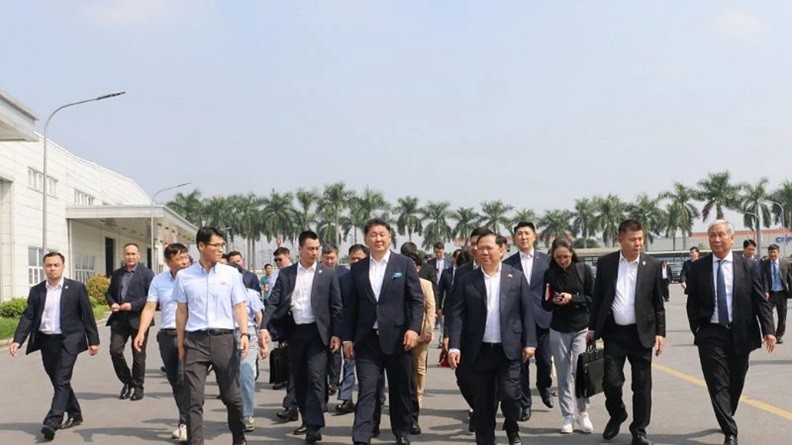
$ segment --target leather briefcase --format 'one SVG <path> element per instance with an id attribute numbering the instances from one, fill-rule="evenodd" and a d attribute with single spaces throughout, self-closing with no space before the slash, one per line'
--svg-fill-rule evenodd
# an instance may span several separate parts
<path id="1" fill-rule="evenodd" d="M 287 381 L 289 376 L 290 371 L 289 366 L 288 347 L 285 343 L 281 343 L 279 346 L 272 350 L 269 357 L 270 373 L 269 383 L 273 384 Z"/>
<path id="2" fill-rule="evenodd" d="M 590 397 L 603 391 L 604 365 L 604 349 L 598 348 L 593 344 L 588 346 L 585 352 L 579 354 L 577 361 L 577 367 L 575 379 L 575 389 L 576 397 Z"/>

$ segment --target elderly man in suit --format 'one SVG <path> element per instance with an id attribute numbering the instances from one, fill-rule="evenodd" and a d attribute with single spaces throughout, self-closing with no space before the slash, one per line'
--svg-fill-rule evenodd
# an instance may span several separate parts
<path id="1" fill-rule="evenodd" d="M 666 327 L 662 292 L 660 262 L 643 253 L 644 233 L 641 224 L 637 220 L 627 219 L 620 224 L 618 239 L 621 250 L 602 256 L 598 261 L 587 340 L 590 343 L 601 336 L 605 345 L 604 355 L 605 365 L 603 387 L 606 399 L 606 405 L 610 418 L 603 432 L 603 438 L 609 440 L 618 435 L 620 426 L 628 417 L 622 398 L 622 388 L 625 380 L 623 370 L 626 359 L 630 362 L 632 373 L 633 405 L 633 421 L 630 425 L 633 445 L 643 445 L 652 444 L 646 433 L 651 414 L 651 372 L 652 350 L 659 356 L 664 350 Z"/>
<path id="2" fill-rule="evenodd" d="M 749 365 L 749 353 L 761 346 L 763 336 L 768 351 L 772 352 L 776 344 L 771 305 L 763 296 L 761 278 L 751 261 L 732 252 L 734 233 L 732 224 L 724 220 L 718 220 L 709 225 L 707 232 L 712 253 L 703 257 L 692 265 L 688 281 L 687 315 L 695 343 L 698 348 L 701 365 L 716 418 L 724 435 L 724 445 L 736 445 L 738 431 L 734 416 L 741 395 Z"/>
<path id="3" fill-rule="evenodd" d="M 140 323 L 140 317 L 148 296 L 150 284 L 154 277 L 153 271 L 140 263 L 140 251 L 138 245 L 134 243 L 129 243 L 124 246 L 123 252 L 125 265 L 113 272 L 109 288 L 104 297 L 112 312 L 106 324 L 111 327 L 110 352 L 112 362 L 116 375 L 123 385 L 118 399 L 141 400 L 144 396 L 144 387 L 147 334 L 140 352 L 132 347 L 133 364 L 131 371 L 124 356 L 124 350 L 128 340 L 136 336 Z"/>
<path id="4" fill-rule="evenodd" d="M 543 403 L 549 408 L 554 407 L 550 388 L 552 384 L 552 355 L 550 350 L 549 333 L 549 328 L 553 313 L 542 308 L 542 300 L 544 296 L 544 274 L 548 267 L 549 261 L 547 254 L 535 251 L 534 246 L 536 239 L 536 230 L 533 223 L 524 221 L 517 223 L 513 230 L 513 238 L 519 251 L 502 262 L 522 272 L 527 280 L 532 301 L 534 318 L 536 323 L 537 343 L 535 358 L 537 371 L 536 386 Z M 520 420 L 525 421 L 531 418 L 532 400 L 530 386 L 530 360 L 523 364 L 520 378 L 522 394 Z"/>
<path id="5" fill-rule="evenodd" d="M 306 427 L 306 441 L 310 443 L 322 440 L 320 429 L 325 426 L 324 411 L 326 392 L 326 373 L 328 350 L 334 352 L 340 348 L 339 334 L 342 312 L 342 305 L 338 278 L 335 270 L 318 261 L 320 249 L 319 236 L 311 230 L 299 234 L 299 262 L 281 270 L 269 299 L 262 326 L 275 325 L 285 334 L 289 347 L 289 366 L 294 376 L 297 405 Z M 261 345 L 269 344 L 269 334 L 266 329 L 261 329 Z"/>
<path id="6" fill-rule="evenodd" d="M 21 317 L 9 349 L 11 356 L 16 357 L 21 346 L 29 336 L 26 354 L 40 350 L 44 367 L 54 389 L 54 393 L 49 411 L 45 417 L 41 431 L 46 440 L 52 440 L 57 429 L 69 428 L 81 424 L 83 420 L 82 412 L 71 385 L 72 373 L 78 354 L 88 349 L 91 356 L 97 354 L 99 349 L 99 336 L 90 301 L 85 286 L 81 283 L 63 277 L 65 262 L 64 256 L 57 252 L 48 252 L 43 259 L 44 269 L 48 279 L 31 288 L 26 309 Z M 63 419 L 64 413 L 68 414 L 67 419 Z"/>
<path id="7" fill-rule="evenodd" d="M 412 357 L 409 351 L 417 345 L 424 313 L 423 294 L 414 262 L 406 257 L 391 251 L 392 229 L 386 221 L 375 217 L 364 225 L 365 241 L 370 250 L 370 256 L 350 266 L 351 284 L 349 295 L 345 302 L 342 336 L 345 358 L 355 358 L 359 387 L 358 403 L 356 407 L 352 438 L 355 444 L 369 444 L 374 430 L 374 412 L 378 381 L 384 368 L 388 376 L 391 427 L 399 445 L 410 444 L 409 431 L 412 421 L 412 406 L 410 398 L 410 390 L 412 371 Z"/>
<path id="8" fill-rule="evenodd" d="M 782 344 L 785 330 L 787 311 L 787 301 L 790 296 L 790 289 L 792 289 L 792 268 L 787 260 L 781 260 L 779 246 L 775 244 L 771 244 L 768 248 L 768 258 L 761 261 L 761 269 L 765 292 L 765 297 L 776 310 L 778 318 L 777 325 L 775 332 L 777 344 Z"/>
<path id="9" fill-rule="evenodd" d="M 476 443 L 482 445 L 493 445 L 495 441 L 495 419 L 498 394 L 505 419 L 504 424 L 509 444 L 521 444 L 518 422 L 520 411 L 520 364 L 534 355 L 536 344 L 536 326 L 528 283 L 521 272 L 501 262 L 505 249 L 505 240 L 489 230 L 480 235 L 477 241 L 477 261 L 481 267 L 461 278 L 455 287 L 447 315 L 450 336 L 448 358 L 451 368 L 459 368 L 459 377 L 471 391 L 473 398 L 473 408 L 476 415 L 475 425 Z"/>

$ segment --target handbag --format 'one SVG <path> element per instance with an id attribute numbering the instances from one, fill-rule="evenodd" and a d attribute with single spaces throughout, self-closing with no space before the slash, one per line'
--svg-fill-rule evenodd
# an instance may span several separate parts
<path id="1" fill-rule="evenodd" d="M 604 365 L 604 349 L 598 348 L 593 344 L 590 344 L 584 353 L 579 354 L 577 361 L 577 367 L 575 379 L 575 392 L 577 398 L 590 397 L 603 391 Z"/>
<path id="2" fill-rule="evenodd" d="M 273 384 L 288 381 L 290 371 L 289 367 L 288 346 L 284 343 L 282 343 L 271 352 L 269 357 L 270 373 L 269 383 Z"/>

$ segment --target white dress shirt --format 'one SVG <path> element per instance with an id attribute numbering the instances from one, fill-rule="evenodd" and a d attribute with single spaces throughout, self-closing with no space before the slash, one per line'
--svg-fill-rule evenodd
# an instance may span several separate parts
<path id="1" fill-rule="evenodd" d="M 52 287 L 48 281 L 45 283 L 46 291 L 46 297 L 39 330 L 41 332 L 48 335 L 62 334 L 60 323 L 61 293 L 62 294 L 64 281 L 62 277 L 60 282 Z"/>
<path id="2" fill-rule="evenodd" d="M 500 295 L 501 273 L 501 265 L 499 265 L 497 270 L 493 275 L 489 275 L 482 269 L 486 291 L 487 303 L 487 313 L 484 333 L 482 341 L 486 343 L 501 343 L 500 310 Z"/>
<path id="3" fill-rule="evenodd" d="M 524 275 L 529 285 L 531 284 L 530 281 L 532 273 L 534 260 L 534 249 L 530 249 L 532 250 L 526 254 L 521 251 L 519 252 L 519 256 Z"/>
<path id="4" fill-rule="evenodd" d="M 612 306 L 612 311 L 616 324 L 624 326 L 636 323 L 635 304 L 638 264 L 640 259 L 640 255 L 633 261 L 629 261 L 620 253 L 619 258 L 618 273 L 615 297 Z"/>
<path id="5" fill-rule="evenodd" d="M 382 287 L 385 276 L 385 272 L 390 256 L 390 250 L 388 250 L 381 260 L 377 261 L 371 256 L 369 256 L 370 263 L 369 268 L 369 278 L 372 290 L 377 301 L 379 300 Z M 378 330 L 378 321 L 375 321 L 373 328 Z"/>
<path id="6" fill-rule="evenodd" d="M 291 298 L 291 305 L 292 315 L 296 324 L 309 324 L 315 322 L 315 317 L 312 308 L 311 299 L 312 287 L 318 263 L 314 262 L 315 263 L 306 269 L 301 263 L 298 263 L 295 285 L 295 289 Z"/>
<path id="7" fill-rule="evenodd" d="M 173 299 L 188 306 L 188 316 L 185 330 L 189 332 L 193 332 L 208 329 L 234 329 L 235 323 L 234 305 L 246 302 L 247 293 L 242 280 L 242 276 L 236 268 L 223 264 L 217 263 L 207 272 L 199 261 L 190 266 L 181 270 L 177 274 L 173 289 Z"/>
<path id="8" fill-rule="evenodd" d="M 732 299 L 733 293 L 733 253 L 729 252 L 727 256 L 723 260 L 721 268 L 724 277 L 727 307 L 730 320 L 733 320 L 733 303 Z M 717 295 L 717 273 L 719 265 L 719 259 L 713 254 L 712 270 L 713 272 L 713 289 L 715 290 L 714 299 L 714 310 L 710 322 L 715 324 L 719 324 L 719 309 Z"/>

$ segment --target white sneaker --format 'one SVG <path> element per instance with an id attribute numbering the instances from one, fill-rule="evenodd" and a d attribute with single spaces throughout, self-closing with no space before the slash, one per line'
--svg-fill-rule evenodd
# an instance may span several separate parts
<path id="1" fill-rule="evenodd" d="M 582 432 L 586 434 L 589 434 L 593 432 L 593 426 L 591 422 L 590 418 L 587 412 L 581 412 L 577 418 L 577 422 Z"/>
<path id="2" fill-rule="evenodd" d="M 179 435 L 177 439 L 180 443 L 187 443 L 188 439 L 187 429 L 187 425 L 181 424 L 178 429 L 179 431 Z"/>
<path id="3" fill-rule="evenodd" d="M 573 433 L 574 429 L 573 427 L 574 423 L 574 416 L 565 416 L 563 425 L 561 428 L 560 433 L 565 434 L 569 434 Z"/>
<path id="4" fill-rule="evenodd" d="M 174 439 L 179 439 L 180 435 L 180 432 L 182 425 L 178 425 L 176 429 L 171 433 L 171 438 Z"/>

